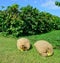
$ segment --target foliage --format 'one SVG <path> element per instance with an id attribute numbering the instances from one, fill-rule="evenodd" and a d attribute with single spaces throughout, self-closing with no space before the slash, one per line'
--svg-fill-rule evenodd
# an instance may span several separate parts
<path id="1" fill-rule="evenodd" d="M 55 4 L 56 6 L 60 6 L 60 2 L 56 1 Z"/>
<path id="2" fill-rule="evenodd" d="M 37 9 L 32 7 L 32 6 L 29 5 L 25 7 L 19 8 L 19 5 L 15 4 L 14 4 L 10 6 L 9 6 L 4 10 L 0 10 L 0 32 L 3 32 L 3 34 L 10 35 L 12 34 L 13 35 L 17 37 L 23 35 L 29 35 L 36 34 L 45 33 L 50 31 L 54 29 L 58 29 L 56 30 L 60 29 L 60 18 L 58 17 L 45 12 L 41 12 Z"/>

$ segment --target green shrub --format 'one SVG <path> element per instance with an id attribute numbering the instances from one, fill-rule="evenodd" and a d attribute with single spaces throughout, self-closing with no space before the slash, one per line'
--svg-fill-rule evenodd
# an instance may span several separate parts
<path id="1" fill-rule="evenodd" d="M 25 7 L 22 7 L 19 11 L 18 5 L 11 5 L 13 6 L 9 6 L 6 10 L 0 11 L 0 32 L 2 32 L 7 35 L 12 35 L 18 37 L 18 36 L 27 35 L 39 34 L 48 32 L 55 29 L 60 29 L 60 20 L 59 22 L 60 18 L 59 17 L 51 15 L 51 14 L 45 12 L 41 12 L 37 9 L 30 6 L 29 5 Z"/>

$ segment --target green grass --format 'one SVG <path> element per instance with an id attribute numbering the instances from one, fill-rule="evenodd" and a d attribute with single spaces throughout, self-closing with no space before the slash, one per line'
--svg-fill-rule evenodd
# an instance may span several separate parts
<path id="1" fill-rule="evenodd" d="M 3 37 L 0 33 L 0 63 L 60 63 L 60 49 L 59 48 L 55 49 L 54 50 L 54 55 L 50 57 L 44 57 L 40 56 L 38 52 L 36 50 L 33 44 L 35 43 L 33 42 L 37 42 L 35 41 L 42 39 L 49 41 L 53 46 L 59 45 L 60 45 L 60 30 L 58 31 L 53 31 L 45 34 L 37 35 L 30 36 L 26 36 L 26 38 L 30 39 L 30 41 L 32 45 L 32 49 L 31 49 L 28 51 L 26 51 L 22 52 L 17 49 L 16 44 L 17 38 L 7 37 Z M 57 47 L 58 47 L 59 46 L 57 46 Z"/>

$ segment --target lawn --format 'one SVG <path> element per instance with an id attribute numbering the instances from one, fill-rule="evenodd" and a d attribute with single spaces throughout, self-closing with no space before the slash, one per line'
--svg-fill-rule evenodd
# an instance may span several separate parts
<path id="1" fill-rule="evenodd" d="M 26 51 L 22 52 L 18 50 L 16 46 L 16 42 L 18 38 L 9 37 L 5 37 L 0 34 L 0 63 L 60 63 L 60 30 L 56 31 L 58 30 L 47 33 L 39 35 L 25 36 L 25 37 L 29 39 L 32 45 L 32 48 L 28 51 Z M 38 52 L 36 50 L 33 44 L 38 40 L 41 40 L 42 39 L 49 41 L 55 48 L 56 46 L 56 49 L 54 49 L 54 55 L 50 57 L 44 57 L 40 56 Z"/>

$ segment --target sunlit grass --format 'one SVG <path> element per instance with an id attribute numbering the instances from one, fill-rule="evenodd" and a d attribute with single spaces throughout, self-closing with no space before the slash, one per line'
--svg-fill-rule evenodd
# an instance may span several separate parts
<path id="1" fill-rule="evenodd" d="M 54 49 L 54 55 L 50 57 L 43 57 L 39 55 L 39 53 L 36 50 L 33 44 L 38 40 L 40 40 L 43 39 L 49 41 L 54 46 L 58 47 L 57 45 L 60 45 L 60 30 L 59 31 L 53 31 L 45 34 L 41 34 L 41 35 L 26 36 L 26 38 L 28 38 L 30 41 L 32 45 L 32 48 L 29 51 L 24 51 L 24 52 L 19 51 L 16 46 L 16 41 L 17 41 L 17 38 L 12 38 L 12 37 L 4 37 L 0 35 L 0 63 L 60 63 L 60 49 L 59 48 Z M 59 47 L 60 47 L 60 46 Z"/>

